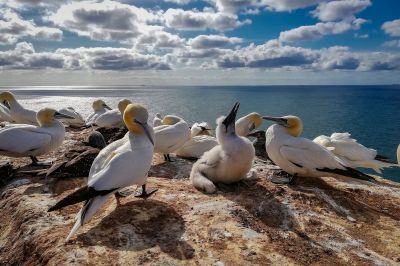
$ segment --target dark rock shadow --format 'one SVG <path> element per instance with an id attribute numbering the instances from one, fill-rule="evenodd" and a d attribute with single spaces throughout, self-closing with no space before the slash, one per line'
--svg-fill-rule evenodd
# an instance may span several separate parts
<path id="1" fill-rule="evenodd" d="M 191 259 L 194 255 L 194 250 L 188 243 L 181 239 L 185 231 L 185 222 L 181 215 L 173 208 L 164 202 L 148 199 L 150 200 L 135 200 L 118 207 L 98 224 L 86 233 L 78 236 L 77 241 L 82 242 L 83 245 L 103 245 L 113 249 L 139 251 L 157 246 L 164 252 L 173 257 L 180 260 Z"/>
<path id="2" fill-rule="evenodd" d="M 162 162 L 155 165 L 152 165 L 149 171 L 148 176 L 164 178 L 170 179 L 177 178 L 179 179 L 184 178 L 189 178 L 191 169 L 193 165 L 194 161 L 192 161 L 178 157 L 174 157 L 172 162 Z"/>

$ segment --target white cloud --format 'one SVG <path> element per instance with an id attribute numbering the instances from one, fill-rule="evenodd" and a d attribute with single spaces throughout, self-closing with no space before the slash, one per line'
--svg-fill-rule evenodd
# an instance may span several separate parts
<path id="1" fill-rule="evenodd" d="M 387 41 L 383 43 L 383 46 L 388 47 L 395 47 L 400 48 L 400 40 L 390 40 L 392 41 Z"/>
<path id="2" fill-rule="evenodd" d="M 180 5 L 185 5 L 191 2 L 193 0 L 163 0 L 166 2 L 172 3 Z"/>
<path id="3" fill-rule="evenodd" d="M 266 5 L 267 7 L 268 8 L 277 11 L 291 11 L 297 9 L 315 5 L 321 2 L 326 1 L 324 0 L 261 0 L 261 3 Z"/>
<path id="4" fill-rule="evenodd" d="M 167 26 L 179 30 L 190 30 L 197 31 L 209 29 L 220 31 L 226 31 L 231 30 L 244 25 L 252 23 L 248 19 L 240 21 L 237 15 L 228 13 L 216 12 L 209 10 L 202 11 L 194 10 L 173 9 L 169 8 L 164 14 L 165 21 Z"/>
<path id="5" fill-rule="evenodd" d="M 390 35 L 391 36 L 400 36 L 400 19 L 395 19 L 397 20 L 389 21 L 385 22 L 382 26 L 382 28 L 386 34 Z"/>
<path id="6" fill-rule="evenodd" d="M 354 14 L 358 13 L 366 8 L 371 5 L 371 0 L 340 0 L 334 1 L 324 2 L 320 3 L 316 9 L 311 13 L 322 21 L 335 21 L 341 19 L 349 18 L 354 17 Z"/>
<path id="7" fill-rule="evenodd" d="M 365 39 L 369 38 L 369 34 L 363 34 L 355 33 L 354 36 L 355 38 L 360 39 Z"/>
<path id="8" fill-rule="evenodd" d="M 63 35 L 62 31 L 56 28 L 38 26 L 37 27 L 33 21 L 28 21 L 24 20 L 14 12 L 9 9 L 0 9 L 0 44 L 12 44 L 16 43 L 20 39 L 27 37 L 38 39 L 42 39 L 47 40 L 60 41 Z"/>
<path id="9" fill-rule="evenodd" d="M 238 44 L 242 42 L 242 38 L 232 37 L 228 37 L 220 35 L 199 35 L 189 40 L 189 44 L 192 48 L 197 49 L 222 48 L 220 47 L 222 47 L 230 45 Z"/>
<path id="10" fill-rule="evenodd" d="M 153 51 L 155 49 L 170 49 L 182 47 L 184 45 L 185 39 L 181 38 L 177 35 L 172 34 L 164 31 L 156 30 L 140 35 L 135 41 L 135 48 L 141 50 Z"/>
<path id="11" fill-rule="evenodd" d="M 279 39 L 282 41 L 289 42 L 305 40 L 317 40 L 327 35 L 331 35 L 340 34 L 350 30 L 359 30 L 360 26 L 368 21 L 359 18 L 352 21 L 328 22 L 321 22 L 314 25 L 303 26 L 286 31 L 280 33 Z"/>

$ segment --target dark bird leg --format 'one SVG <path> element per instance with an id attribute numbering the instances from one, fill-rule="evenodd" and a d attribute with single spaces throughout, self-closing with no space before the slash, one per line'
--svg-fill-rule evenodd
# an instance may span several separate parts
<path id="1" fill-rule="evenodd" d="M 156 192 L 159 189 L 155 189 L 148 191 L 146 191 L 146 185 L 142 185 L 142 190 L 140 194 L 135 194 L 135 197 L 138 197 L 146 199 Z"/>
<path id="2" fill-rule="evenodd" d="M 164 154 L 164 157 L 165 161 L 169 162 L 173 162 L 174 161 L 170 158 L 170 154 Z"/>
<path id="3" fill-rule="evenodd" d="M 35 156 L 30 156 L 31 161 L 32 161 L 31 165 L 34 166 L 48 166 L 52 165 L 52 162 L 44 161 L 42 162 L 38 160 Z"/>
<path id="4" fill-rule="evenodd" d="M 270 181 L 275 184 L 291 184 L 296 180 L 297 176 L 297 174 L 293 174 L 295 175 L 290 175 L 287 177 L 278 177 L 274 175 L 270 176 Z"/>

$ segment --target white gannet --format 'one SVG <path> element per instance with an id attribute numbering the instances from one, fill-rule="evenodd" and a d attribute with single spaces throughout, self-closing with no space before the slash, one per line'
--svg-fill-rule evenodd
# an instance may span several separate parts
<path id="1" fill-rule="evenodd" d="M 190 130 L 188 124 L 181 118 L 177 116 L 171 115 L 166 115 L 162 121 L 163 125 L 154 128 L 155 136 L 155 145 L 154 152 L 164 154 L 165 161 L 171 161 L 169 154 L 170 153 L 175 151 L 182 147 L 186 141 L 190 140 Z"/>
<path id="2" fill-rule="evenodd" d="M 8 126 L 0 130 L 0 154 L 3 155 L 13 157 L 30 157 L 33 165 L 38 165 L 39 163 L 36 157 L 37 156 L 45 154 L 59 147 L 65 139 L 65 128 L 63 124 L 55 119 L 64 118 L 71 118 L 68 116 L 60 113 L 52 109 L 44 108 L 37 113 L 37 119 L 39 126 L 28 125 L 24 124 L 16 124 Z"/>
<path id="3" fill-rule="evenodd" d="M 145 185 L 147 179 L 147 175 L 150 168 L 153 156 L 154 143 L 153 138 L 154 134 L 151 126 L 148 125 L 148 112 L 144 107 L 138 104 L 129 104 L 124 112 L 123 119 L 125 124 L 129 130 L 127 141 L 122 145 L 110 152 L 106 158 L 102 158 L 98 169 L 92 173 L 87 185 L 77 190 L 66 197 L 53 206 L 47 211 L 52 211 L 81 202 L 85 203 L 77 215 L 76 222 L 68 236 L 66 241 L 68 241 L 79 228 L 91 218 L 100 207 L 104 204 L 108 197 L 115 193 L 119 189 L 136 184 L 143 187 L 141 197 L 148 197 L 152 193 L 147 193 Z M 97 157 L 93 163 L 100 163 Z M 103 156 L 100 152 L 99 156 Z"/>
<path id="4" fill-rule="evenodd" d="M 100 115 L 106 112 L 106 109 L 111 110 L 111 109 L 103 100 L 99 99 L 97 100 L 95 100 L 92 105 L 94 112 L 92 113 L 86 118 L 85 123 L 88 126 L 94 125 L 95 121 L 99 115 Z"/>
<path id="5" fill-rule="evenodd" d="M 351 134 L 347 133 L 333 133 L 330 137 L 323 135 L 317 137 L 312 141 L 326 148 L 346 163 L 346 165 L 355 168 L 361 167 L 364 168 L 370 168 L 374 169 L 377 173 L 381 173 L 382 168 L 395 166 L 398 165 L 394 162 L 391 162 L 385 157 L 377 154 L 376 150 L 366 147 L 359 143 L 355 139 L 351 138 Z"/>
<path id="6" fill-rule="evenodd" d="M 72 107 L 68 107 L 57 110 L 60 113 L 65 114 L 71 117 L 74 117 L 71 119 L 67 119 L 65 118 L 59 120 L 64 123 L 66 126 L 79 128 L 80 127 L 84 126 L 85 122 L 82 116 Z"/>
<path id="7" fill-rule="evenodd" d="M 161 126 L 162 124 L 162 118 L 161 114 L 157 113 L 156 114 L 153 120 L 153 127 Z"/>
<path id="8" fill-rule="evenodd" d="M 10 110 L 10 114 L 11 120 L 15 122 L 16 123 L 24 124 L 37 125 L 36 115 L 36 111 L 30 110 L 25 108 L 21 105 L 18 102 L 15 97 L 11 92 L 6 91 L 1 93 L 0 94 L 0 102 Z"/>
<path id="9" fill-rule="evenodd" d="M 95 120 L 95 124 L 100 127 L 113 128 L 118 128 L 123 127 L 124 123 L 122 118 L 124 111 L 127 106 L 127 105 L 131 103 L 131 101 L 127 99 L 122 99 L 124 100 L 119 101 L 117 109 L 114 109 L 106 112 L 98 116 Z"/>
<path id="10" fill-rule="evenodd" d="M 216 138 L 210 135 L 209 130 L 210 132 L 211 128 L 205 121 L 201 123 L 197 123 L 193 124 L 190 130 L 191 132 L 191 138 L 186 142 L 185 142 L 183 146 L 175 152 L 177 156 L 188 158 L 199 158 L 207 151 L 208 151 L 219 144 Z"/>
<path id="11" fill-rule="evenodd" d="M 255 154 L 255 151 L 251 141 L 244 137 L 238 136 L 235 131 L 235 119 L 239 107 L 239 103 L 236 103 L 227 117 L 221 117 L 217 119 L 217 123 L 216 134 L 219 145 L 204 153 L 202 157 L 193 165 L 190 176 L 191 181 L 194 187 L 207 193 L 214 193 L 216 190 L 214 183 L 223 183 L 230 184 L 247 178 L 247 173 L 250 171 Z"/>
<path id="12" fill-rule="evenodd" d="M 235 124 L 236 132 L 237 135 L 245 137 L 249 134 L 255 129 L 261 126 L 263 120 L 261 115 L 255 112 L 251 113 L 238 119 Z"/>
<path id="13" fill-rule="evenodd" d="M 345 162 L 336 156 L 327 149 L 312 141 L 303 137 L 299 137 L 303 129 L 302 121 L 297 116 L 271 117 L 267 116 L 262 118 L 276 123 L 268 128 L 266 132 L 266 150 L 269 157 L 272 161 L 286 172 L 295 176 L 306 176 L 319 177 L 328 176 L 337 177 L 342 176 L 355 178 L 364 180 L 373 181 L 374 178 L 356 170 L 347 165 Z"/>
<path id="14" fill-rule="evenodd" d="M 0 122 L 13 122 L 12 118 L 11 117 L 10 111 L 7 106 L 6 106 L 1 103 L 0 104 Z"/>

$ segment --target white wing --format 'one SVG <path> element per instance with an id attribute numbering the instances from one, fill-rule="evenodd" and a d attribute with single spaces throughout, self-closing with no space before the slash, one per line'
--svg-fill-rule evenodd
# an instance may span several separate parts
<path id="1" fill-rule="evenodd" d="M 0 122 L 2 121 L 6 121 L 11 122 L 13 121 L 10 114 L 10 110 L 6 107 L 4 105 L 0 104 Z"/>
<path id="2" fill-rule="evenodd" d="M 167 152 L 165 151 L 171 152 L 179 148 L 190 138 L 190 132 L 186 122 L 180 122 L 176 124 L 168 126 L 168 125 L 159 126 L 154 128 L 155 134 L 155 150 L 159 152 Z"/>
<path id="3" fill-rule="evenodd" d="M 310 140 L 303 138 L 292 138 L 283 145 L 280 149 L 280 154 L 292 163 L 311 170 L 327 168 L 332 169 L 344 169 L 345 162 L 342 161 L 331 153 L 330 151 L 319 145 L 315 143 Z"/>
<path id="4" fill-rule="evenodd" d="M 14 153 L 23 154 L 28 153 L 35 150 L 47 145 L 51 142 L 51 135 L 39 131 L 35 126 L 25 125 L 26 126 L 20 125 L 13 127 L 8 127 L 0 130 L 0 152 L 3 151 Z"/>
<path id="5" fill-rule="evenodd" d="M 123 125 L 122 116 L 119 110 L 116 109 L 105 112 L 106 113 L 102 114 L 96 118 L 95 123 L 96 124 L 101 127 L 119 127 Z"/>
<path id="6" fill-rule="evenodd" d="M 371 160 L 375 159 L 377 152 L 376 150 L 368 148 L 360 144 L 354 139 L 351 138 L 349 133 L 333 133 L 331 136 L 331 144 L 334 148 L 333 153 L 347 158 L 354 161 Z"/>
<path id="7" fill-rule="evenodd" d="M 85 122 L 82 117 L 75 109 L 71 107 L 66 107 L 68 108 L 63 108 L 59 110 L 60 113 L 68 115 L 74 117 L 73 119 L 60 119 L 60 121 L 67 125 L 76 126 L 83 126 Z"/>

